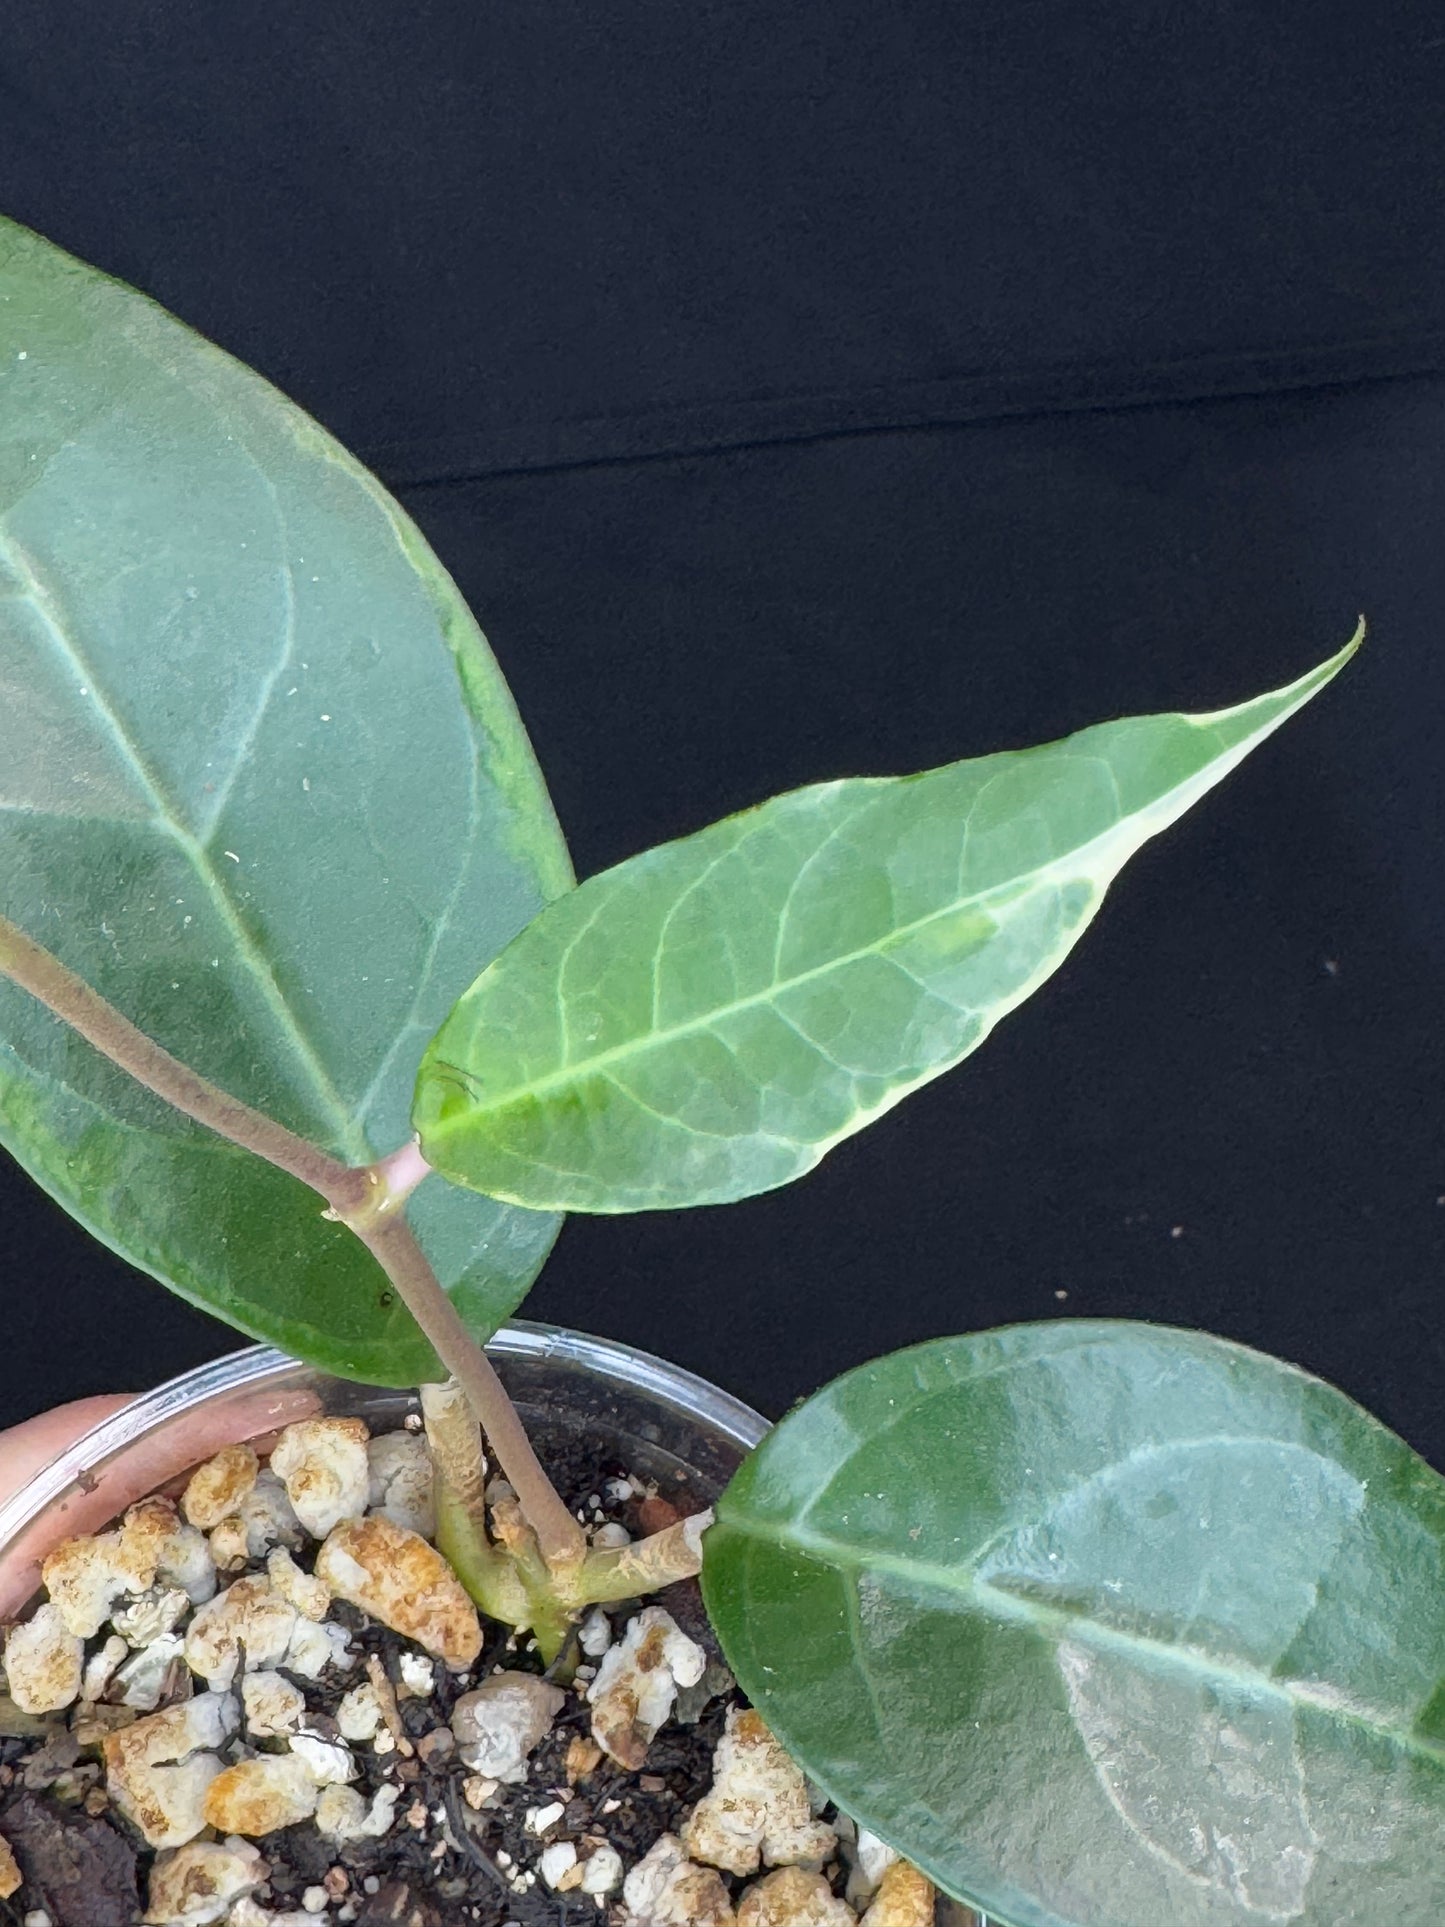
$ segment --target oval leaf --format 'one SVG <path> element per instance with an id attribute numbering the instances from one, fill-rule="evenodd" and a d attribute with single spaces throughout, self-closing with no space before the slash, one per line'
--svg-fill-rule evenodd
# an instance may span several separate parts
<path id="1" fill-rule="evenodd" d="M 1270 1358 L 1210 1337 L 1136 1324 L 1047 1323 L 925 1344 L 849 1373 L 784 1420 L 732 1481 L 705 1542 L 704 1593 L 731 1667 L 787 1747 L 840 1804 L 955 1893 L 1022 1927 L 1223 1927 L 1223 1923 L 1299 1922 L 1304 1927 L 1434 1919 L 1445 1884 L 1445 1481 L 1342 1393 Z"/>
<path id="2" fill-rule="evenodd" d="M 11 224 L 0 224 L 0 907 L 185 1062 L 334 1153 L 361 1162 L 404 1141 L 417 1055 L 482 950 L 496 951 L 569 881 L 565 852 L 527 742 L 495 663 L 448 578 L 397 505 L 328 436 L 257 377 L 142 298 Z M 311 1192 L 154 1102 L 12 986 L 0 984 L 0 1140 L 71 1211 L 121 1254 L 243 1329 L 337 1372 L 407 1384 L 437 1371 L 432 1353 L 357 1240 L 321 1220 Z M 555 1235 L 555 1220 L 467 1198 L 434 1185 L 413 1206 L 420 1237 L 479 1337 L 490 1333 L 519 1302 Z"/>
<path id="3" fill-rule="evenodd" d="M 1058 966 L 1089 922 L 1118 869 L 1338 672 L 1359 639 L 1289 688 L 1212 716 L 1165 715 L 1104 724 L 1047 747 L 968 760 L 911 778 L 839 781 L 793 792 L 602 873 L 550 909 L 469 989 L 426 1052 L 413 1114 L 428 1161 L 455 1181 L 531 1207 L 609 1212 L 721 1202 L 774 1188 L 809 1170 L 829 1149 L 969 1053 Z"/>

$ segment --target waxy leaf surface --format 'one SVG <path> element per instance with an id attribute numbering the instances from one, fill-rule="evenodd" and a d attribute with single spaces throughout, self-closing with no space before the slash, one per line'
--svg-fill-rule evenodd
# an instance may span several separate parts
<path id="1" fill-rule="evenodd" d="M 215 1082 L 348 1161 L 363 1161 L 404 1141 L 419 1050 L 484 953 L 497 951 L 570 878 L 564 850 L 528 745 L 494 661 L 450 581 L 399 508 L 322 430 L 254 375 L 144 299 L 15 226 L 0 223 L 0 907 L 156 1039 Z M 313 1193 L 153 1101 L 11 985 L 0 983 L 0 1139 L 63 1204 L 121 1254 L 240 1327 L 338 1372 L 407 1384 L 437 1370 L 430 1349 L 352 1234 L 322 1220 Z M 421 1240 L 475 1331 L 487 1335 L 518 1303 L 552 1241 L 556 1221 L 430 1185 L 412 1205 Z M 11 1291 L 45 1289 L 40 1278 L 6 1280 Z"/>
<path id="2" fill-rule="evenodd" d="M 1445 1481 L 1342 1393 L 1274 1360 L 1203 1335 L 1078 1320 L 927 1343 L 848 1373 L 783 1421 L 732 1481 L 705 1542 L 704 1593 L 731 1667 L 787 1748 L 842 1806 L 953 1891 L 1015 1927 L 1352 1927 L 1437 1920 L 1445 1884 Z"/>
<path id="3" fill-rule="evenodd" d="M 1355 644 L 1285 690 L 1210 716 L 1163 715 L 1107 723 L 1043 748 L 979 757 L 909 778 L 844 780 L 796 791 L 625 862 L 552 905 L 470 988 L 426 1052 L 413 1115 L 429 1162 L 459 1183 L 532 1207 L 608 1212 L 720 1202 L 767 1190 L 805 1173 L 833 1146 L 970 1052 L 1058 966 L 1092 918 L 1117 870 L 1332 677 Z"/>

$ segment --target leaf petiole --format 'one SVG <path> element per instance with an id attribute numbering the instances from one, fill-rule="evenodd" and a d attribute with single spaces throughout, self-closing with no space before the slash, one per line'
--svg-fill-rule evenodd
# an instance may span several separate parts
<path id="1" fill-rule="evenodd" d="M 495 1369 L 469 1333 L 404 1218 L 405 1199 L 428 1171 L 413 1143 L 370 1166 L 350 1167 L 213 1085 L 152 1040 L 52 954 L 11 921 L 0 916 L 0 972 L 28 992 L 114 1064 L 184 1115 L 299 1179 L 324 1199 L 330 1215 L 350 1227 L 381 1266 L 443 1363 L 464 1388 L 476 1417 L 519 1499 L 549 1569 L 576 1566 L 585 1551 L 585 1536 L 547 1477 Z"/>

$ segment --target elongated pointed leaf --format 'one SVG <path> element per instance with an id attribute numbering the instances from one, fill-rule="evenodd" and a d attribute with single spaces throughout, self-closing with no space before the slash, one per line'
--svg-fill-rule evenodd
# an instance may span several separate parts
<path id="1" fill-rule="evenodd" d="M 145 300 L 16 227 L 0 223 L 0 907 L 175 1053 L 216 1082 L 341 1156 L 360 1161 L 404 1140 L 417 1055 L 482 952 L 495 951 L 569 881 L 565 854 L 528 746 L 494 662 L 451 583 L 396 504 L 330 438 L 259 379 Z M 351 1234 L 322 1221 L 309 1191 L 184 1121 L 131 1085 L 11 986 L 0 984 L 0 1141 L 107 1244 L 236 1325 L 336 1371 L 405 1383 L 436 1371 L 430 1350 Z M 476 1331 L 487 1333 L 516 1306 L 551 1243 L 556 1221 L 460 1196 L 437 1184 L 414 1201 L 421 1238 Z"/>
<path id="2" fill-rule="evenodd" d="M 1143 842 L 1169 824 L 1337 673 L 1356 644 L 1286 689 L 1209 717 L 1166 715 L 1108 723 L 1044 748 L 986 756 L 908 778 L 833 782 L 789 794 L 619 865 L 552 906 L 471 987 L 438 1033 L 423 1062 L 414 1116 L 428 1160 L 455 1181 L 533 1207 L 607 1212 L 719 1202 L 763 1191 L 805 1173 L 833 1146 L 963 1057 L 1055 970 L 1096 912 L 1109 881 Z"/>
<path id="3" fill-rule="evenodd" d="M 1445 1481 L 1339 1391 L 1265 1356 L 1199 1334 L 1078 1320 L 927 1343 L 847 1374 L 781 1423 L 732 1481 L 705 1542 L 704 1593 L 732 1668 L 790 1751 L 835 1799 L 953 1891 L 1017 1927 L 1346 1927 L 1436 1920 L 1445 1886 Z"/>

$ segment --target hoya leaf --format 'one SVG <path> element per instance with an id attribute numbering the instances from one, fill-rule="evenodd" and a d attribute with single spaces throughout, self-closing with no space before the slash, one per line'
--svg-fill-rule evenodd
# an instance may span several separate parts
<path id="1" fill-rule="evenodd" d="M 1209 716 L 1162 715 L 1107 723 L 1043 748 L 985 756 L 909 778 L 843 780 L 793 792 L 623 863 L 552 905 L 466 992 L 425 1053 L 413 1115 L 427 1159 L 454 1181 L 535 1208 L 611 1212 L 723 1202 L 776 1187 L 809 1170 L 830 1148 L 961 1059 L 1056 969 L 1093 916 L 1118 869 L 1337 673 L 1359 639 L 1287 689 Z"/>
<path id="2" fill-rule="evenodd" d="M 0 224 L 0 907 L 152 1036 L 218 1084 L 345 1159 L 361 1161 L 404 1142 L 419 1050 L 484 952 L 496 951 L 570 881 L 565 852 L 525 736 L 495 664 L 452 584 L 395 502 L 318 427 L 260 379 L 144 299 L 12 224 Z M 201 1306 L 330 1370 L 405 1384 L 436 1372 L 435 1358 L 370 1257 L 305 1188 L 181 1119 L 113 1069 L 12 985 L 0 984 L 0 1141 L 97 1236 Z M 519 1301 L 552 1241 L 556 1220 L 434 1186 L 414 1201 L 419 1234 L 476 1333 L 488 1335 Z"/>
<path id="3" fill-rule="evenodd" d="M 850 1372 L 785 1419 L 732 1480 L 705 1541 L 704 1592 L 731 1667 L 786 1747 L 838 1803 L 954 1893 L 1016 1927 L 1348 1926 L 1436 1919 L 1445 1883 L 1445 1481 L 1341 1392 L 1275 1360 L 1211 1337 L 1134 1324 L 1046 1323 L 925 1344 Z"/>

